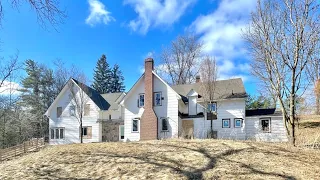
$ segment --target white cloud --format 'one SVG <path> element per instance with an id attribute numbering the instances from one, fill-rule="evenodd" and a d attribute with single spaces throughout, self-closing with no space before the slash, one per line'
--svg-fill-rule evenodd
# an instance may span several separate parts
<path id="1" fill-rule="evenodd" d="M 136 19 L 130 21 L 128 25 L 132 30 L 145 34 L 148 32 L 149 28 L 154 27 L 165 26 L 169 26 L 173 24 L 178 21 L 188 8 L 196 2 L 196 0 L 125 0 L 124 3 L 125 5 L 129 5 L 133 7 L 138 16 Z"/>
<path id="2" fill-rule="evenodd" d="M 250 16 L 250 12 L 253 11 L 256 5 L 256 0 L 222 0 L 219 4 L 216 10 L 206 15 L 201 15 L 191 24 L 190 29 L 200 36 L 200 41 L 204 43 L 204 53 L 209 54 L 216 57 L 218 63 L 219 79 L 224 79 L 237 77 L 241 77 L 248 81 L 250 67 L 247 61 L 248 55 L 241 35 L 249 23 Z"/>
<path id="3" fill-rule="evenodd" d="M 9 95 L 10 93 L 13 94 L 18 94 L 21 93 L 17 90 L 23 88 L 17 83 L 16 82 L 4 81 L 3 85 L 0 88 L 0 95 Z"/>
<path id="4" fill-rule="evenodd" d="M 104 4 L 98 0 L 88 0 L 88 1 L 90 8 L 89 7 L 90 13 L 88 17 L 87 17 L 85 21 L 87 25 L 94 26 L 97 24 L 103 23 L 107 25 L 109 22 L 114 21 L 115 21 L 115 17 L 114 19 L 110 14 L 112 14 L 108 11 L 106 9 Z"/>

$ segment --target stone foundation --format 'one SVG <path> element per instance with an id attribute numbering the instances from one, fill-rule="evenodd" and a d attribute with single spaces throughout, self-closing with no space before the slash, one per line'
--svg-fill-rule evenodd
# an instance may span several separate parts
<path id="1" fill-rule="evenodd" d="M 102 142 L 115 142 L 119 141 L 119 126 L 124 124 L 122 123 L 124 122 L 116 121 L 105 121 L 100 123 L 102 123 Z"/>

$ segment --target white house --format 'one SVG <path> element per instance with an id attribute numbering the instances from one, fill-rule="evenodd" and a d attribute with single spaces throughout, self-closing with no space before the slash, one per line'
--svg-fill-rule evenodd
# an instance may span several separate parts
<path id="1" fill-rule="evenodd" d="M 96 91 L 71 78 L 68 83 L 74 83 L 79 91 L 84 91 L 88 97 L 83 123 L 84 142 L 127 141 L 134 141 L 173 138 L 181 137 L 184 138 L 211 138 L 236 139 L 242 140 L 251 139 L 261 141 L 288 141 L 281 114 L 273 109 L 245 110 L 245 102 L 247 95 L 241 78 L 217 81 L 215 84 L 213 101 L 209 103 L 204 100 L 201 89 L 202 85 L 200 77 L 197 77 L 196 83 L 183 85 L 170 86 L 153 71 L 154 64 L 153 59 L 149 58 L 145 60 L 145 72 L 127 93 L 99 94 Z M 70 94 L 67 84 L 45 114 L 49 117 L 50 135 L 50 144 L 56 144 L 75 143 L 79 142 L 80 133 L 79 124 L 76 118 L 72 116 L 73 110 Z"/>

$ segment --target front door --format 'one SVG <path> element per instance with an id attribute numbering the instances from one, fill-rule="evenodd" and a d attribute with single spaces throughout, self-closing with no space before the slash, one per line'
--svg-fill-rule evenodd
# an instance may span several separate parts
<path id="1" fill-rule="evenodd" d="M 194 127 L 193 120 L 182 120 L 182 137 L 188 139 L 190 139 L 194 137 Z"/>

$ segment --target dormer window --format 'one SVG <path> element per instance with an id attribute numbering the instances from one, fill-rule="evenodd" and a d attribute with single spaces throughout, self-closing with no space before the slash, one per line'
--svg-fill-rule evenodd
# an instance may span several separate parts
<path id="1" fill-rule="evenodd" d="M 217 104 L 215 103 L 208 103 L 208 111 L 212 112 L 216 112 L 216 110 L 217 106 L 216 108 Z"/>

